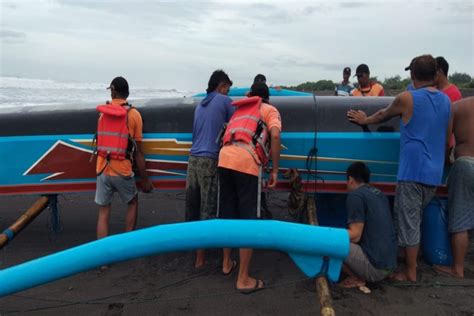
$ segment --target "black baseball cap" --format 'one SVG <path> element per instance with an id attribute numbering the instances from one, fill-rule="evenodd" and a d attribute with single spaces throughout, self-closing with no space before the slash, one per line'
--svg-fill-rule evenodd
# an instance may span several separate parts
<path id="1" fill-rule="evenodd" d="M 414 63 L 416 59 L 416 57 L 412 59 L 409 66 L 405 67 L 405 71 L 411 70 L 411 68 Z"/>
<path id="2" fill-rule="evenodd" d="M 347 73 L 350 74 L 351 72 L 351 68 L 350 67 L 346 67 L 343 69 L 343 73 Z"/>
<path id="3" fill-rule="evenodd" d="M 364 64 L 360 64 L 356 69 L 356 74 L 353 76 L 356 76 L 360 74 L 365 73 L 370 74 L 370 71 L 368 65 Z"/>
<path id="4" fill-rule="evenodd" d="M 119 92 L 125 93 L 129 93 L 129 87 L 128 83 L 126 79 L 120 76 L 115 78 L 114 78 L 107 89 L 112 89 Z"/>

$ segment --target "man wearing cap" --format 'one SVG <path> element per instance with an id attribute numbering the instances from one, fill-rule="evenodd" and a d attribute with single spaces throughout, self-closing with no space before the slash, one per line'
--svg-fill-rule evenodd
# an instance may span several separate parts
<path id="1" fill-rule="evenodd" d="M 415 90 L 415 88 L 413 84 L 413 82 L 410 82 L 407 86 L 405 90 L 408 91 Z M 405 71 L 406 71 L 410 70 L 411 66 L 415 60 L 417 58 L 413 58 L 412 61 L 411 61 L 409 66 L 405 67 Z M 412 78 L 412 75 L 411 76 Z"/>
<path id="2" fill-rule="evenodd" d="M 384 89 L 382 85 L 376 82 L 370 81 L 370 71 L 368 65 L 364 64 L 360 64 L 356 69 L 356 75 L 359 85 L 356 89 L 352 90 L 351 95 L 354 96 L 384 96 Z"/>
<path id="3" fill-rule="evenodd" d="M 394 214 L 398 237 L 398 244 L 405 251 L 406 269 L 393 275 L 393 279 L 400 281 L 407 281 L 417 282 L 417 256 L 419 248 L 421 216 L 423 210 L 434 196 L 436 192 L 436 187 L 442 184 L 445 155 L 452 129 L 451 104 L 447 96 L 435 88 L 436 60 L 430 55 L 423 55 L 417 57 L 410 66 L 411 76 L 416 90 L 401 92 L 389 106 L 368 117 L 363 111 L 352 110 L 348 111 L 347 116 L 349 120 L 361 125 L 375 124 L 384 122 L 394 117 L 400 117 L 400 154 L 394 210 Z"/>
<path id="4" fill-rule="evenodd" d="M 354 89 L 354 86 L 349 80 L 351 74 L 351 70 L 348 66 L 343 69 L 343 81 L 335 86 L 335 96 L 349 96 L 351 91 Z"/>
<path id="5" fill-rule="evenodd" d="M 450 83 L 448 79 L 449 64 L 444 57 L 440 56 L 436 57 L 437 67 L 436 86 L 437 84 L 438 89 L 444 93 L 450 98 L 451 102 L 455 102 L 463 98 L 460 91 L 455 84 Z"/>
<path id="6" fill-rule="evenodd" d="M 125 231 L 131 231 L 135 229 L 136 225 L 138 209 L 138 194 L 132 169 L 132 160 L 134 160 L 141 176 L 141 187 L 144 192 L 150 192 L 152 189 L 152 185 L 146 174 L 145 161 L 141 148 L 141 144 L 143 135 L 142 128 L 142 117 L 136 108 L 132 107 L 126 102 L 129 95 L 129 88 L 128 83 L 124 77 L 116 77 L 111 83 L 108 89 L 111 89 L 111 102 L 106 105 L 106 107 L 127 107 L 127 122 L 130 138 L 136 141 L 136 148 L 134 153 L 127 153 L 126 158 L 122 160 L 106 157 L 100 154 L 100 148 L 98 147 L 99 154 L 97 158 L 96 173 L 97 171 L 97 186 L 95 198 L 95 202 L 99 205 L 99 212 L 97 228 L 97 238 L 100 239 L 109 235 L 108 226 L 111 209 L 111 203 L 113 198 L 114 192 L 118 193 L 122 201 L 128 205 L 125 226 Z M 103 114 L 100 115 L 99 122 L 103 119 Z"/>

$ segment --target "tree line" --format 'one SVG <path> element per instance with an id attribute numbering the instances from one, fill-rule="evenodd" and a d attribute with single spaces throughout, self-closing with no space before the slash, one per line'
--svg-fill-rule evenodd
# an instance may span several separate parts
<path id="1" fill-rule="evenodd" d="M 332 90 L 335 88 L 336 83 L 331 80 L 319 80 L 315 82 L 310 82 L 302 83 L 296 86 L 281 86 L 282 88 L 287 89 L 300 91 L 307 92 L 315 91 Z M 404 90 L 411 82 L 411 78 L 405 78 L 403 79 L 398 75 L 386 78 L 382 82 L 376 77 L 371 77 L 371 80 L 377 82 L 381 83 L 385 89 Z M 474 88 L 474 78 L 466 73 L 462 73 L 456 72 L 448 76 L 449 82 L 456 84 L 460 88 Z"/>

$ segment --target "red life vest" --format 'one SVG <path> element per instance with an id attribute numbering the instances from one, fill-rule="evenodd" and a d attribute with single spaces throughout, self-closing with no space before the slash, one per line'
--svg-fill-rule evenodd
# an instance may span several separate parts
<path id="1" fill-rule="evenodd" d="M 97 136 L 97 153 L 101 156 L 108 159 L 123 160 L 128 158 L 127 156 L 129 149 L 129 142 L 130 136 L 128 126 L 128 111 L 133 107 L 127 103 L 121 105 L 107 104 L 97 106 L 97 110 L 101 113 L 98 123 Z"/>
<path id="2" fill-rule="evenodd" d="M 255 96 L 253 97 L 245 98 L 231 103 L 237 108 L 226 127 L 222 142 L 223 145 L 234 144 L 244 147 L 252 156 L 255 160 L 257 164 L 265 166 L 268 162 L 269 158 L 269 136 L 267 127 L 262 118 L 260 111 L 262 100 L 259 96 Z"/>

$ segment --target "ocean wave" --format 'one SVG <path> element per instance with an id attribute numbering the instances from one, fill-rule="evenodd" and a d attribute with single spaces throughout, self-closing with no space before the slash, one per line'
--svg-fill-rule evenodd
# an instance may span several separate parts
<path id="1" fill-rule="evenodd" d="M 36 79 L 12 77 L 0 77 L 0 107 L 10 107 L 44 105 L 55 105 L 68 103 L 87 102 L 93 102 L 100 103 L 110 99 L 110 92 L 106 90 L 103 83 L 63 82 L 47 79 Z M 175 89 L 163 89 L 138 86 L 130 89 L 130 98 L 136 100 L 140 99 L 161 98 L 182 97 L 194 94 L 189 91 L 183 91 Z"/>

